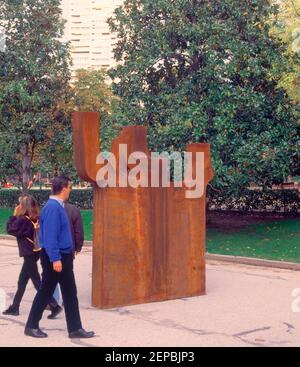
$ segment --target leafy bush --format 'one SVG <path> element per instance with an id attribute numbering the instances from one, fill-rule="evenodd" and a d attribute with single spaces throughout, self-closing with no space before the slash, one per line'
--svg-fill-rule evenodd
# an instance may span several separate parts
<path id="1" fill-rule="evenodd" d="M 211 210 L 222 210 L 253 211 L 259 211 L 291 213 L 295 213 L 300 212 L 300 205 L 299 194 L 297 190 L 271 190 L 265 191 L 247 190 L 240 196 L 235 196 L 227 194 L 221 194 L 211 190 L 208 190 L 208 208 Z M 69 202 L 83 209 L 93 209 L 93 193 L 92 189 L 74 189 L 71 193 Z M 13 189 L 0 189 L 0 207 L 14 207 L 18 202 L 20 191 Z M 50 190 L 36 190 L 30 190 L 30 194 L 37 199 L 41 206 L 45 204 L 51 194 Z"/>
<path id="2" fill-rule="evenodd" d="M 93 208 L 93 193 L 91 189 L 74 189 L 71 193 L 69 201 L 70 203 L 74 204 L 82 209 L 89 209 Z M 20 196 L 20 191 L 16 189 L 0 189 L 0 207 L 14 207 L 17 205 L 19 196 Z M 45 204 L 51 194 L 51 191 L 47 189 L 43 190 L 33 189 L 35 190 L 30 190 L 29 194 L 35 197 L 41 206 Z"/>
<path id="3" fill-rule="evenodd" d="M 231 196 L 224 194 L 223 195 L 212 191 L 208 191 L 208 205 L 210 210 L 226 210 L 249 211 L 263 211 L 272 212 L 295 213 L 300 212 L 300 205 L 299 194 L 297 190 L 268 190 L 264 191 L 252 190 L 247 190 L 240 196 Z"/>

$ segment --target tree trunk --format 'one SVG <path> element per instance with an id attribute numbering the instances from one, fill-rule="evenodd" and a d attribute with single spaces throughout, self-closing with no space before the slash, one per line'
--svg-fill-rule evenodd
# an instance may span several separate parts
<path id="1" fill-rule="evenodd" d="M 29 151 L 29 146 L 28 144 L 24 144 L 21 148 L 22 162 L 22 194 L 26 194 L 28 192 L 30 177 L 31 160 L 31 155 Z"/>

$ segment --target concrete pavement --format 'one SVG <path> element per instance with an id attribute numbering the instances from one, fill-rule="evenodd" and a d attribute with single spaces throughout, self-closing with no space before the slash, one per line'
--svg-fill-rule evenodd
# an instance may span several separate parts
<path id="1" fill-rule="evenodd" d="M 92 256 L 90 248 L 86 248 L 76 259 L 75 266 L 82 320 L 85 328 L 96 332 L 97 337 L 87 340 L 68 340 L 67 335 L 64 314 L 59 315 L 57 320 L 47 320 L 47 310 L 39 326 L 50 335 L 47 339 L 39 340 L 23 336 L 24 327 L 35 291 L 31 283 L 28 286 L 22 303 L 19 317 L 0 316 L 0 346 L 61 346 L 136 347 L 141 346 L 154 347 L 235 346 L 300 346 L 300 311 L 300 296 L 300 273 L 292 270 L 265 268 L 239 264 L 225 263 L 209 260 L 207 266 L 207 295 L 165 302 L 152 303 L 108 310 L 98 310 L 90 306 L 91 290 L 91 268 Z M 16 289 L 18 275 L 22 261 L 18 256 L 15 241 L 4 239 L 0 241 L 0 286 L 7 294 L 6 304 L 9 305 Z"/>

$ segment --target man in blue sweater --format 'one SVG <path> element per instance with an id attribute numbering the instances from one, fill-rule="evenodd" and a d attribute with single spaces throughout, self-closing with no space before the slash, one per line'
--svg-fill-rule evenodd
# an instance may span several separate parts
<path id="1" fill-rule="evenodd" d="M 49 302 L 58 283 L 60 284 L 65 310 L 68 332 L 70 338 L 90 338 L 94 336 L 94 333 L 85 331 L 82 327 L 79 310 L 76 285 L 73 270 L 73 242 L 71 232 L 70 224 L 64 208 L 64 203 L 68 198 L 71 191 L 71 182 L 69 178 L 65 176 L 60 176 L 53 179 L 52 190 L 53 194 L 46 204 L 41 213 L 40 222 L 39 241 L 42 248 L 41 253 L 41 264 L 43 269 L 41 286 L 34 299 L 25 329 L 25 335 L 40 338 L 44 338 L 48 335 L 39 329 L 39 322 L 46 307 Z"/>

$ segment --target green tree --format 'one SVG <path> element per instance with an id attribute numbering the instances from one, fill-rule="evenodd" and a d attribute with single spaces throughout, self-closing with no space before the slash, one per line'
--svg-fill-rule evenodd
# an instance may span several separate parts
<path id="1" fill-rule="evenodd" d="M 106 81 L 107 77 L 105 70 L 84 69 L 76 70 L 75 76 L 75 80 L 73 84 L 73 100 L 71 104 L 75 110 L 98 112 L 102 114 L 107 115 L 111 113 L 112 105 L 112 101 L 114 97 L 111 89 Z"/>
<path id="2" fill-rule="evenodd" d="M 119 100 L 118 98 L 114 96 L 112 89 L 108 82 L 108 77 L 105 70 L 81 69 L 76 71 L 75 80 L 73 88 L 73 93 L 74 95 L 70 105 L 71 110 L 80 111 L 86 111 L 99 112 L 100 114 L 101 125 L 100 130 L 101 144 L 101 148 L 109 150 L 110 149 L 111 141 L 117 134 L 119 130 L 119 123 L 113 119 L 112 112 L 116 110 L 118 106 Z"/>
<path id="3" fill-rule="evenodd" d="M 114 16 L 109 20 L 110 29 L 118 35 L 114 53 L 116 61 L 121 62 L 110 72 L 115 93 L 122 99 L 117 118 L 128 124 L 146 124 L 149 128 L 149 139 L 152 150 L 184 150 L 187 143 L 204 141 L 211 144 L 212 160 L 216 175 L 213 185 L 222 190 L 239 192 L 253 182 L 264 186 L 283 181 L 299 162 L 297 152 L 298 132 L 297 115 L 284 89 L 279 86 L 281 75 L 288 69 L 290 61 L 287 52 L 287 45 L 270 34 L 273 24 L 269 19 L 276 16 L 278 7 L 272 5 L 270 0 L 261 0 L 125 0 L 123 5 L 115 10 Z"/>
<path id="4" fill-rule="evenodd" d="M 289 96 L 291 97 L 295 104 L 300 105 L 300 65 L 298 61 L 300 53 L 300 0 L 282 0 L 280 3 L 280 10 L 276 17 L 277 23 L 273 31 L 278 37 L 289 45 L 288 51 L 291 61 L 291 70 L 287 70 L 282 76 L 280 83 L 288 92 Z"/>
<path id="5" fill-rule="evenodd" d="M 64 26 L 64 22 L 61 17 L 60 0 L 0 0 L 0 25 L 3 29 L 5 34 L 5 47 L 0 56 L 0 101 L 1 159 L 7 162 L 10 167 L 14 161 L 13 167 L 15 174 L 21 178 L 23 191 L 27 190 L 31 175 L 32 164 L 41 145 L 45 145 L 55 134 L 53 127 L 53 116 L 59 102 L 67 98 L 69 86 L 70 73 L 69 68 L 70 59 L 68 44 L 61 42 Z"/>
<path id="6" fill-rule="evenodd" d="M 35 167 L 47 173 L 53 174 L 53 172 L 66 173 L 71 176 L 73 180 L 79 181 L 74 165 L 73 154 L 73 147 L 71 123 L 71 116 L 73 111 L 86 111 L 99 112 L 101 121 L 100 135 L 101 137 L 101 148 L 109 150 L 111 141 L 117 134 L 119 130 L 119 125 L 111 119 L 112 110 L 116 108 L 119 100 L 113 94 L 110 86 L 107 81 L 108 78 L 105 70 L 84 69 L 80 69 L 75 72 L 74 80 L 70 86 L 70 96 L 65 102 L 63 101 L 58 105 L 53 119 L 53 123 L 48 133 L 49 138 L 47 144 L 44 144 L 39 148 L 37 156 L 34 162 Z"/>

